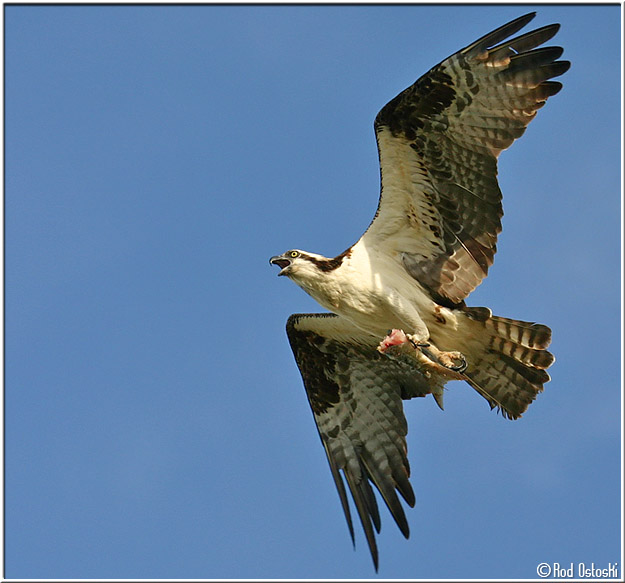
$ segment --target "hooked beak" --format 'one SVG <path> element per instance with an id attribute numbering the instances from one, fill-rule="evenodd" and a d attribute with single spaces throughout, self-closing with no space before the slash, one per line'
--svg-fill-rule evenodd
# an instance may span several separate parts
<path id="1" fill-rule="evenodd" d="M 287 258 L 281 255 L 277 255 L 279 256 L 274 256 L 270 258 L 269 263 L 278 265 L 282 269 L 278 274 L 279 276 L 286 275 L 286 269 L 291 265 L 291 261 Z"/>

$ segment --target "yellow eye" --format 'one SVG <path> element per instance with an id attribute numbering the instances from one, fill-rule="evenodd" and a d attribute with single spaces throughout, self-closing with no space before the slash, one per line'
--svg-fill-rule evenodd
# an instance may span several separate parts
<path id="1" fill-rule="evenodd" d="M 299 253 L 296 251 L 291 251 L 289 254 L 291 258 L 295 258 L 299 256 Z"/>

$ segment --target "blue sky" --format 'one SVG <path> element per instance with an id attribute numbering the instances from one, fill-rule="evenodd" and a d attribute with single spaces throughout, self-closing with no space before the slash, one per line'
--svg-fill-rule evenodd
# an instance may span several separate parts
<path id="1" fill-rule="evenodd" d="M 405 541 L 383 508 L 379 578 L 533 578 L 539 563 L 620 563 L 620 159 L 620 6 L 529 6 L 187 7 L 5 7 L 5 168 L 6 308 L 5 469 L 6 578 L 366 578 L 375 576 L 363 535 L 358 531 L 355 552 L 283 327 L 289 313 L 319 310 L 312 299 L 268 265 L 268 257 L 294 247 L 334 256 L 358 239 L 375 212 L 380 181 L 372 121 L 383 105 L 437 62 L 498 26 L 530 10 L 539 11 L 532 28 L 559 21 L 563 26 L 553 43 L 563 46 L 573 68 L 561 79 L 565 87 L 539 114 L 524 136 L 499 160 L 505 212 L 495 265 L 468 305 L 488 305 L 497 315 L 544 322 L 553 328 L 553 379 L 520 421 L 504 421 L 465 383 L 448 384 L 444 414 L 430 398 L 406 403 L 409 454 L 417 503 L 408 513 L 412 535 Z"/>

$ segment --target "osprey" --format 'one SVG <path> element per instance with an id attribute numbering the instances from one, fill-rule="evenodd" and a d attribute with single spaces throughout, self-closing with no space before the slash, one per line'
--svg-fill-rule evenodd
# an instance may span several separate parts
<path id="1" fill-rule="evenodd" d="M 289 277 L 331 313 L 290 315 L 287 324 L 287 333 L 330 466 L 352 539 L 354 532 L 342 471 L 360 518 L 376 570 L 379 562 L 374 530 L 380 532 L 380 517 L 372 484 L 376 487 L 406 539 L 410 531 L 398 493 L 410 507 L 415 505 L 406 446 L 407 427 L 401 400 L 432 395 L 443 408 L 443 385 L 449 380 L 464 380 L 508 419 L 518 419 L 550 378 L 546 371 L 555 359 L 547 350 L 552 332 L 545 325 L 493 316 L 488 308 L 467 306 L 464 299 L 483 281 L 493 260 L 503 212 L 497 177 L 497 156 L 517 139 L 549 97 L 561 91 L 561 83 L 549 80 L 566 72 L 571 63 L 558 60 L 564 50 L 558 46 L 537 48 L 555 35 L 560 25 L 552 24 L 509 39 L 535 17 L 532 12 L 498 28 L 441 62 L 382 108 L 374 122 L 381 172 L 381 192 L 376 215 L 361 239 L 333 259 L 295 249 L 269 259 L 281 268 L 279 275 Z"/>

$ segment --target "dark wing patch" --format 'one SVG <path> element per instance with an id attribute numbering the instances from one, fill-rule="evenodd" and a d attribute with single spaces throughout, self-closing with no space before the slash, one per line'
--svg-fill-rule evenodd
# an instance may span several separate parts
<path id="1" fill-rule="evenodd" d="M 380 518 L 376 499 L 371 484 L 377 488 L 404 536 L 409 537 L 408 523 L 397 493 L 398 491 L 410 507 L 415 505 L 415 496 L 409 481 L 410 472 L 406 444 L 407 424 L 403 413 L 402 398 L 427 395 L 431 390 L 431 383 L 413 365 L 386 357 L 375 350 L 377 340 L 353 329 L 345 320 L 333 314 L 294 314 L 287 321 L 287 334 L 306 389 L 308 398 L 330 466 L 353 542 L 354 534 L 350 510 L 341 473 L 345 477 L 364 530 L 376 570 L 378 566 L 378 555 L 374 530 L 380 532 Z"/>
<path id="2" fill-rule="evenodd" d="M 501 230 L 502 196 L 497 180 L 497 156 L 522 135 L 539 108 L 561 89 L 561 84 L 548 80 L 566 72 L 571 64 L 558 60 L 563 50 L 559 47 L 535 48 L 554 36 L 559 28 L 558 24 L 546 26 L 506 41 L 534 17 L 532 13 L 508 23 L 443 61 L 388 103 L 377 115 L 375 125 L 381 166 L 382 190 L 376 217 L 362 239 L 379 247 L 386 245 L 389 253 L 400 253 L 405 269 L 432 293 L 433 297 L 448 305 L 458 305 L 483 280 L 493 262 L 498 234 Z"/>

